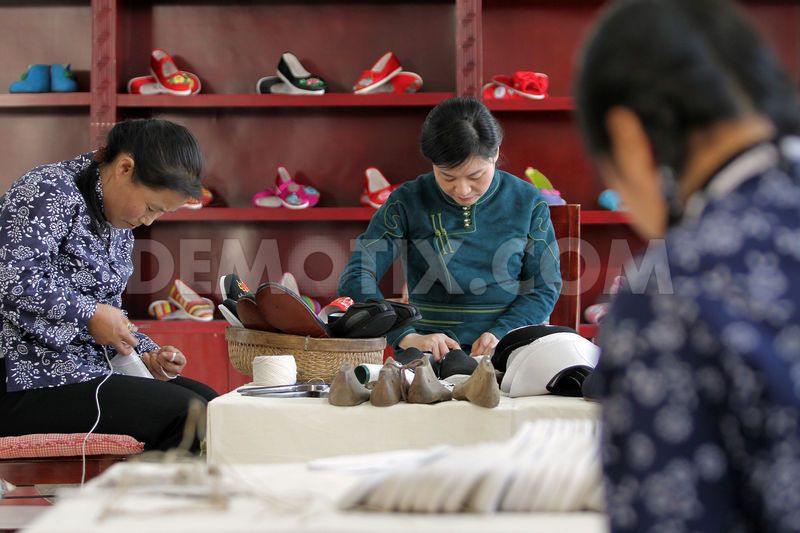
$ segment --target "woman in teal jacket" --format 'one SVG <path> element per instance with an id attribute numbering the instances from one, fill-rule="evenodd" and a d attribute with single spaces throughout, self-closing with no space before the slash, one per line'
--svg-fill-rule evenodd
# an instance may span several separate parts
<path id="1" fill-rule="evenodd" d="M 534 185 L 496 168 L 503 132 L 485 105 L 472 98 L 454 98 L 443 102 L 431 111 L 422 127 L 421 152 L 432 163 L 432 171 L 404 184 L 395 190 L 373 217 L 366 231 L 358 238 L 356 248 L 340 278 L 338 292 L 360 301 L 373 297 L 382 298 L 377 284 L 398 255 L 402 258 L 411 303 L 419 309 L 423 318 L 412 327 L 391 332 L 387 340 L 398 349 L 416 348 L 430 353 L 438 360 L 451 350 L 461 348 L 473 355 L 489 354 L 502 336 L 512 329 L 525 325 L 542 323 L 548 320 L 561 289 L 558 250 L 547 204 Z"/>

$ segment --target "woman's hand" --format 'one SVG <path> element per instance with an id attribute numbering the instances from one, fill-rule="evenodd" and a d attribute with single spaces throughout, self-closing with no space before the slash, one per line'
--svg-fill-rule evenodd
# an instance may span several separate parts
<path id="1" fill-rule="evenodd" d="M 120 309 L 106 304 L 97 304 L 94 315 L 90 318 L 87 325 L 89 332 L 97 343 L 104 346 L 109 345 L 113 346 L 118 353 L 128 355 L 133 352 L 133 348 L 138 344 L 138 340 L 132 333 L 138 330 L 128 319 Z"/>
<path id="2" fill-rule="evenodd" d="M 484 332 L 472 345 L 470 356 L 474 356 L 489 355 L 494 348 L 495 348 L 499 341 L 495 335 L 489 332 Z"/>
<path id="3" fill-rule="evenodd" d="M 186 364 L 187 360 L 184 354 L 179 350 L 172 346 L 163 346 L 156 350 L 142 354 L 142 359 L 152 375 L 157 379 L 164 381 L 177 377 L 182 371 Z"/>
<path id="4" fill-rule="evenodd" d="M 414 347 L 423 352 L 431 352 L 436 360 L 441 360 L 443 356 L 453 349 L 460 349 L 460 344 L 443 333 L 437 333 L 425 335 L 410 333 L 401 340 L 398 346 L 403 349 Z"/>

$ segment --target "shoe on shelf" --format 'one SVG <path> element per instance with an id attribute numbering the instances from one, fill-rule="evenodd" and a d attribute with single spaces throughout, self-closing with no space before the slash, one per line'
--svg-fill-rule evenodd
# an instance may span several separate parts
<path id="1" fill-rule="evenodd" d="M 320 194 L 318 190 L 311 186 L 297 184 L 288 171 L 283 165 L 277 168 L 276 182 L 275 184 L 278 192 L 284 202 L 284 206 L 292 209 L 292 205 L 286 205 L 284 196 L 288 193 L 288 195 L 294 194 L 299 198 L 301 202 L 308 202 L 307 207 L 313 207 L 317 205 L 320 198 Z"/>
<path id="2" fill-rule="evenodd" d="M 361 404 L 370 399 L 370 391 L 363 386 L 358 380 L 354 372 L 353 364 L 349 362 L 344 362 L 336 374 L 330 386 L 328 399 L 330 404 L 336 406 L 353 406 Z"/>
<path id="3" fill-rule="evenodd" d="M 364 71 L 359 77 L 353 87 L 354 94 L 364 94 L 369 93 L 389 82 L 393 77 L 402 71 L 402 67 L 399 61 L 393 52 L 389 51 L 382 55 L 369 70 Z"/>
<path id="4" fill-rule="evenodd" d="M 193 86 L 192 81 L 182 71 L 178 69 L 170 55 L 162 49 L 154 49 L 151 53 L 150 66 L 151 72 L 158 82 L 168 94 L 185 96 L 192 94 Z"/>
<path id="5" fill-rule="evenodd" d="M 185 202 L 180 208 L 197 209 L 208 206 L 210 204 L 214 201 L 214 196 L 210 189 L 203 187 L 201 189 L 201 195 L 200 199 L 192 198 L 188 198 Z"/>
<path id="6" fill-rule="evenodd" d="M 548 97 L 549 77 L 545 74 L 536 72 L 524 71 L 517 71 L 511 76 L 497 75 L 492 78 L 492 82 L 497 85 L 502 86 L 512 91 L 522 98 L 538 100 L 544 99 Z"/>
<path id="7" fill-rule="evenodd" d="M 256 84 L 256 92 L 259 94 L 294 94 L 291 85 L 285 83 L 280 77 L 272 75 L 260 78 Z"/>
<path id="8" fill-rule="evenodd" d="M 192 320 L 207 322 L 212 320 L 214 307 L 210 300 L 201 297 L 187 285 L 179 279 L 175 279 L 174 283 L 170 289 L 168 298 L 169 302 L 184 310 Z"/>
<path id="9" fill-rule="evenodd" d="M 274 187 L 269 188 L 258 192 L 253 195 L 251 200 L 254 207 L 271 208 L 279 208 L 283 206 L 283 202 Z"/>
<path id="10" fill-rule="evenodd" d="M 167 300 L 155 300 L 148 305 L 148 314 L 157 320 L 166 320 L 189 319 L 191 318 L 184 310 Z"/>
<path id="11" fill-rule="evenodd" d="M 158 81 L 155 77 L 151 75 L 140 76 L 130 79 L 127 85 L 127 93 L 132 94 L 147 95 L 170 94 Z M 191 87 L 191 91 L 190 95 L 197 95 L 201 90 L 201 83 L 199 77 L 192 73 L 187 71 L 179 71 L 190 80 Z"/>
<path id="12" fill-rule="evenodd" d="M 52 64 L 50 67 L 51 92 L 76 92 L 78 88 L 74 73 L 71 69 L 70 64 Z"/>
<path id="13" fill-rule="evenodd" d="M 325 93 L 326 88 L 326 84 L 322 78 L 307 71 L 297 57 L 292 52 L 286 52 L 282 54 L 277 67 L 277 75 L 283 82 L 287 84 L 292 94 L 321 95 Z"/>
<path id="14" fill-rule="evenodd" d="M 9 93 L 41 93 L 50 92 L 51 88 L 50 65 L 42 64 L 33 64 L 28 66 L 26 72 L 22 74 L 20 80 L 12 83 L 9 88 Z"/>
<path id="15" fill-rule="evenodd" d="M 492 82 L 491 82 L 484 85 L 482 89 L 483 100 L 522 100 L 523 98 L 514 90 L 502 85 Z"/>
<path id="16" fill-rule="evenodd" d="M 423 80 L 420 75 L 412 72 L 402 71 L 390 79 L 389 82 L 382 85 L 364 94 L 388 94 L 386 93 L 403 94 L 416 93 L 422 88 Z"/>
<path id="17" fill-rule="evenodd" d="M 243 280 L 236 274 L 233 273 L 231 274 L 224 275 L 219 278 L 220 295 L 221 293 L 223 300 L 230 299 L 235 302 L 247 295 L 252 297 L 253 294 Z"/>
<path id="18" fill-rule="evenodd" d="M 370 167 L 365 170 L 364 186 L 360 201 L 362 205 L 379 209 L 386 201 L 396 186 L 392 186 L 377 167 Z"/>

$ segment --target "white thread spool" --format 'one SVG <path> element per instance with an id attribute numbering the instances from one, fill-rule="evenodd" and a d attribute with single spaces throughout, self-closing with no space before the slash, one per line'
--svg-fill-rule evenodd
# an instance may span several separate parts
<path id="1" fill-rule="evenodd" d="M 297 368 L 294 356 L 290 355 L 271 355 L 269 356 L 256 356 L 252 363 L 254 384 L 265 386 L 291 385 L 295 383 L 297 378 Z"/>

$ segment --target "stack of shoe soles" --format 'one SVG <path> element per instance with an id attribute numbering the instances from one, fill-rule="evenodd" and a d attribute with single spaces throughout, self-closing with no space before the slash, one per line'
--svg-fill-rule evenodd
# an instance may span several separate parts
<path id="1" fill-rule="evenodd" d="M 505 441 L 462 447 L 439 447 L 418 451 L 416 456 L 405 455 L 401 464 L 391 461 L 392 452 L 351 457 L 351 462 L 380 464 L 380 455 L 387 455 L 386 468 L 375 467 L 372 474 L 355 485 L 339 502 L 339 508 L 386 512 L 439 513 L 552 512 L 604 511 L 598 429 L 596 422 L 591 420 L 544 419 L 525 423 L 513 438 Z M 337 469 L 347 467 L 339 463 Z"/>
<path id="2" fill-rule="evenodd" d="M 400 364 L 392 358 L 388 358 L 379 373 L 378 380 L 371 384 L 371 390 L 358 381 L 352 363 L 344 362 L 335 376 L 330 388 L 329 403 L 336 406 L 354 406 L 369 401 L 373 406 L 384 407 L 394 405 L 402 400 L 408 403 L 429 404 L 452 400 L 467 400 L 482 407 L 493 408 L 499 404 L 500 392 L 493 366 L 489 358 L 484 357 L 477 363 L 469 378 L 455 385 L 451 392 L 450 388 L 437 379 L 428 357 L 424 356 L 405 365 Z M 406 377 L 409 372 L 413 372 L 413 378 L 409 381 Z"/>
<path id="3" fill-rule="evenodd" d="M 374 338 L 383 336 L 394 329 L 407 327 L 422 317 L 414 306 L 378 299 L 352 304 L 345 311 L 329 312 L 325 309 L 324 320 L 311 309 L 300 295 L 280 284 L 271 282 L 262 283 L 254 295 L 234 273 L 220 278 L 220 289 L 225 298 L 219 309 L 232 325 L 236 325 L 235 320 L 244 328 L 319 338 Z"/>
<path id="4" fill-rule="evenodd" d="M 583 395 L 582 386 L 598 362 L 600 351 L 599 347 L 579 335 L 575 330 L 566 327 L 542 325 L 532 325 L 515 329 L 503 337 L 495 348 L 492 362 L 497 370 L 503 373 L 502 378 L 501 389 L 511 397 L 517 397 L 550 394 L 566 396 L 579 396 Z"/>

